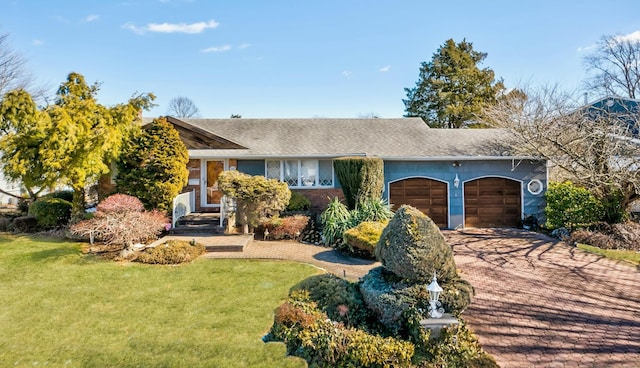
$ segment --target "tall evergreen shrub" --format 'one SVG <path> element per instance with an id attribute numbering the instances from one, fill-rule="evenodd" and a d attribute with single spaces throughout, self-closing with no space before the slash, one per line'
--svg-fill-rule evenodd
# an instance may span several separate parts
<path id="1" fill-rule="evenodd" d="M 357 204 L 368 198 L 380 198 L 384 187 L 384 166 L 382 158 L 364 157 L 344 157 L 333 160 L 334 170 L 342 188 L 348 208 L 352 209 L 356 208 Z"/>
<path id="2" fill-rule="evenodd" d="M 118 173 L 116 179 L 118 191 L 139 198 L 147 210 L 156 209 L 165 212 L 170 211 L 173 199 L 187 183 L 188 175 L 187 163 L 189 159 L 187 148 L 181 140 L 177 131 L 165 118 L 156 119 L 147 127 L 134 134 L 126 143 L 124 150 L 117 163 Z"/>

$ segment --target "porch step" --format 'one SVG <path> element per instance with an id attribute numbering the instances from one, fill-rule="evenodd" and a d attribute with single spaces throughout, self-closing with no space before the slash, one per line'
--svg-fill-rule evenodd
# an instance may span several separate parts
<path id="1" fill-rule="evenodd" d="M 179 218 L 175 225 L 196 225 L 209 224 L 220 225 L 220 213 L 193 213 L 186 216 Z"/>
<path id="2" fill-rule="evenodd" d="M 170 230 L 170 234 L 178 235 L 197 234 L 224 234 L 224 227 L 218 225 L 213 223 L 194 223 L 190 224 L 178 224 Z"/>
<path id="3" fill-rule="evenodd" d="M 243 252 L 244 245 L 206 245 L 205 248 L 207 252 Z"/>

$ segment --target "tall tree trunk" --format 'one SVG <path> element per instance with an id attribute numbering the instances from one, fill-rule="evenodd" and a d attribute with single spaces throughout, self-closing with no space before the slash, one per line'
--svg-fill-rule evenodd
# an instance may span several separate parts
<path id="1" fill-rule="evenodd" d="M 85 211 L 85 191 L 84 187 L 74 187 L 73 197 L 72 201 L 71 222 L 74 223 L 79 221 L 83 218 Z"/>

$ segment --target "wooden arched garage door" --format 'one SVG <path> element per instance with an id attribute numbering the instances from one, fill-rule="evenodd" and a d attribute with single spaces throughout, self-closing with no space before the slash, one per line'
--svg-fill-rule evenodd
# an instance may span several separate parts
<path id="1" fill-rule="evenodd" d="M 514 227 L 518 226 L 521 215 L 521 182 L 503 178 L 483 178 L 467 182 L 464 185 L 465 226 L 472 227 Z"/>
<path id="2" fill-rule="evenodd" d="M 389 201 L 395 210 L 403 204 L 410 205 L 420 210 L 428 216 L 440 227 L 444 228 L 448 227 L 448 199 L 447 184 L 439 181 L 423 178 L 409 178 L 391 183 L 389 189 Z"/>

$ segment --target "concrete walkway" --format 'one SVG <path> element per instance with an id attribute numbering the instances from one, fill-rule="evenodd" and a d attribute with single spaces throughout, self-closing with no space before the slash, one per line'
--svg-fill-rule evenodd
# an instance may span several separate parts
<path id="1" fill-rule="evenodd" d="M 203 257 L 210 258 L 238 258 L 261 259 L 289 260 L 311 264 L 326 271 L 353 281 L 357 280 L 364 275 L 371 269 L 380 265 L 380 263 L 346 256 L 330 248 L 308 244 L 304 244 L 293 241 L 261 241 L 253 240 L 246 244 L 243 252 L 216 252 L 206 253 Z M 203 239 L 195 239 L 204 243 Z"/>
<path id="2" fill-rule="evenodd" d="M 495 357 L 501 367 L 640 367 L 640 273 L 638 268 L 627 263 L 612 261 L 577 249 L 539 234 L 517 230 L 473 229 L 444 233 L 454 250 L 457 265 L 475 288 L 476 294 L 471 305 L 463 316 L 478 336 L 482 347 Z"/>

